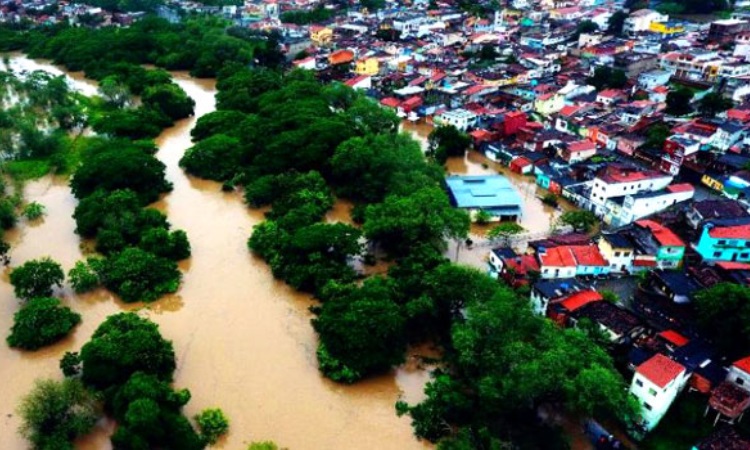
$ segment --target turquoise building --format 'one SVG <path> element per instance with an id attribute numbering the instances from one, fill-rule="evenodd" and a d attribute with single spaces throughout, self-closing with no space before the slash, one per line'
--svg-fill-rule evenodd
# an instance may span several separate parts
<path id="1" fill-rule="evenodd" d="M 709 221 L 703 224 L 703 228 L 699 239 L 696 246 L 696 250 L 704 260 L 715 261 L 725 261 L 750 262 L 750 218 L 733 218 L 731 219 L 718 219 Z"/>

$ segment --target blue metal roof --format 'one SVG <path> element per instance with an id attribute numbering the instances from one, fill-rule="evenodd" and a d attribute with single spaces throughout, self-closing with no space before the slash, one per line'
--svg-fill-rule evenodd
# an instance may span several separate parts
<path id="1" fill-rule="evenodd" d="M 490 211 L 495 210 L 507 213 L 514 211 L 521 212 L 522 198 L 506 177 L 498 175 L 490 176 L 452 176 L 445 179 L 455 205 L 460 208 L 480 208 Z"/>

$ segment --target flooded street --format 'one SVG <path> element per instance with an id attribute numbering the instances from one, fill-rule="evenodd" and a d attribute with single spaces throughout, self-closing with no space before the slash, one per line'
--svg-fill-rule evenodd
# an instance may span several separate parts
<path id="1" fill-rule="evenodd" d="M 254 225 L 262 221 L 262 212 L 246 209 L 239 193 L 222 193 L 219 184 L 187 177 L 176 163 L 191 144 L 189 132 L 196 120 L 191 118 L 179 122 L 159 136 L 157 157 L 167 165 L 167 178 L 175 189 L 156 205 L 166 213 L 174 228 L 186 230 L 192 246 L 192 257 L 180 265 L 184 273 L 183 285 L 176 294 L 149 305 L 123 305 L 104 292 L 78 297 L 67 288 L 62 291 L 65 303 L 83 315 L 83 323 L 68 340 L 38 352 L 24 353 L 0 344 L 0 377 L 8 384 L 0 393 L 0 449 L 27 449 L 27 444 L 15 433 L 19 423 L 14 412 L 20 398 L 30 389 L 36 377 L 61 377 L 57 362 L 65 351 L 77 351 L 106 316 L 127 309 L 142 308 L 142 313 L 159 324 L 163 335 L 174 342 L 177 357 L 176 388 L 189 388 L 193 396 L 184 413 L 190 416 L 207 407 L 222 407 L 231 422 L 230 434 L 215 447 L 240 450 L 251 441 L 272 440 L 289 449 L 417 449 L 430 447 L 414 439 L 408 418 L 397 418 L 393 404 L 402 396 L 409 401 L 419 400 L 427 374 L 412 359 L 393 373 L 350 386 L 337 385 L 320 376 L 315 362 L 316 338 L 310 324 L 312 300 L 273 279 L 267 264 L 250 254 L 245 244 Z M 26 201 L 38 201 L 48 209 L 42 223 L 33 226 L 23 222 L 9 236 L 13 267 L 29 259 L 49 255 L 69 270 L 82 255 L 72 215 L 76 203 L 65 180 L 48 177 L 26 185 Z M 214 81 L 192 79 L 185 73 L 174 73 L 176 82 L 196 101 L 196 117 L 214 110 Z M 7 270 L 0 288 L 1 301 L 0 328 L 6 334 L 18 305 L 7 280 Z M 80 449 L 109 449 L 107 435 L 113 425 L 103 423 L 100 431 L 79 444 Z M 13 68 L 50 68 L 16 55 L 12 61 Z M 348 207 L 340 205 L 328 218 L 337 220 Z M 94 84 L 78 79 L 76 86 L 96 89 Z"/>

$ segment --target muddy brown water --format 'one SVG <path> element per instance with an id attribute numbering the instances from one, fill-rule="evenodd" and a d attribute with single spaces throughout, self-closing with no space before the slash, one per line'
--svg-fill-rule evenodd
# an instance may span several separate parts
<path id="1" fill-rule="evenodd" d="M 262 221 L 262 212 L 246 209 L 239 194 L 221 192 L 219 184 L 186 176 L 176 163 L 191 144 L 189 132 L 196 118 L 180 121 L 157 139 L 159 159 L 167 165 L 167 176 L 175 188 L 155 206 L 166 212 L 174 228 L 186 230 L 192 246 L 192 258 L 180 264 L 185 276 L 179 292 L 150 305 L 121 303 L 104 290 L 77 297 L 67 285 L 57 292 L 64 302 L 82 315 L 83 322 L 68 339 L 38 352 L 20 352 L 0 344 L 0 449 L 28 449 L 28 445 L 16 432 L 19 422 L 15 409 L 36 378 L 61 378 L 57 360 L 67 351 L 78 351 L 105 317 L 126 310 L 135 310 L 159 324 L 163 335 L 174 342 L 178 365 L 174 386 L 190 388 L 192 399 L 184 411 L 190 416 L 207 407 L 222 407 L 232 422 L 229 435 L 215 447 L 236 450 L 255 440 L 272 440 L 292 450 L 316 449 L 424 449 L 432 446 L 414 439 L 408 418 L 397 418 L 393 404 L 401 397 L 410 402 L 421 400 L 423 387 L 429 376 L 414 356 L 391 373 L 351 386 L 340 386 L 319 376 L 315 355 L 317 339 L 310 325 L 312 298 L 296 292 L 274 279 L 265 263 L 249 253 L 245 244 L 253 226 Z M 65 179 L 49 177 L 26 184 L 26 201 L 38 201 L 48 209 L 45 218 L 37 223 L 22 222 L 9 235 L 13 267 L 30 259 L 48 256 L 61 263 L 66 271 L 84 256 L 72 216 L 76 204 Z M 196 102 L 196 117 L 214 110 L 215 85 L 211 80 L 194 80 L 185 73 L 175 72 L 175 79 Z M 8 282 L 7 268 L 0 282 L 0 330 L 7 334 L 19 305 Z M 80 441 L 76 448 L 89 450 L 110 449 L 108 437 L 115 425 L 103 421 L 92 435 Z M 17 70 L 43 69 L 60 75 L 64 70 L 17 54 L 11 56 L 11 66 Z M 74 73 L 70 81 L 85 94 L 95 93 L 96 84 Z M 348 205 L 339 204 L 330 217 L 340 218 Z"/>

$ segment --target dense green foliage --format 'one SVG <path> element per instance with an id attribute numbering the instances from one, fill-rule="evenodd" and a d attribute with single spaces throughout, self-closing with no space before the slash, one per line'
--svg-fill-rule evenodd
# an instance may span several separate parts
<path id="1" fill-rule="evenodd" d="M 595 68 L 593 76 L 587 79 L 588 84 L 592 85 L 599 91 L 606 88 L 617 88 L 615 89 L 623 88 L 627 82 L 627 75 L 621 70 L 612 68 L 608 66 L 603 66 Z"/>
<path id="2" fill-rule="evenodd" d="M 14 316 L 14 323 L 10 334 L 7 338 L 8 346 L 29 350 L 35 350 L 54 343 L 67 336 L 70 332 L 81 320 L 80 315 L 61 305 L 59 300 L 55 298 L 40 297 L 29 300 Z"/>
<path id="3" fill-rule="evenodd" d="M 203 438 L 208 444 L 215 444 L 221 436 L 225 435 L 229 429 L 229 421 L 221 409 L 217 408 L 210 408 L 202 411 L 194 417 Z"/>
<path id="4" fill-rule="evenodd" d="M 750 289 L 742 285 L 730 283 L 720 283 L 709 288 L 703 289 L 696 294 L 694 301 L 698 322 L 706 336 L 710 338 L 722 353 L 734 357 L 741 357 L 746 355 L 750 349 Z"/>
<path id="5" fill-rule="evenodd" d="M 320 6 L 308 11 L 302 10 L 292 10 L 281 13 L 279 17 L 282 23 L 290 23 L 300 25 L 304 25 L 322 22 L 324 22 L 334 16 L 336 11 L 333 9 L 328 9 L 322 6 Z"/>
<path id="6" fill-rule="evenodd" d="M 136 247 L 129 247 L 113 255 L 104 261 L 98 275 L 104 286 L 121 297 L 123 301 L 128 302 L 144 301 L 148 302 L 156 300 L 163 295 L 176 292 L 181 279 L 181 274 L 175 262 Z"/>
<path id="7" fill-rule="evenodd" d="M 38 380 L 30 393 L 25 396 L 20 405 L 18 410 L 22 420 L 22 424 L 20 430 L 21 434 L 29 440 L 34 450 L 74 450 L 73 440 L 88 433 L 94 426 L 99 416 L 97 399 L 77 379 L 66 379 L 62 381 L 46 380 Z"/>
<path id="8" fill-rule="evenodd" d="M 99 277 L 96 272 L 91 266 L 91 262 L 78 261 L 68 273 L 69 280 L 75 292 L 80 294 L 92 290 L 101 284 L 100 283 Z"/>
<path id="9" fill-rule="evenodd" d="M 443 165 L 448 157 L 457 156 L 463 156 L 471 143 L 471 139 L 467 134 L 462 132 L 452 125 L 443 125 L 433 129 L 428 138 L 429 148 L 428 154 L 438 162 Z"/>
<path id="10" fill-rule="evenodd" d="M 600 222 L 599 220 L 593 212 L 584 210 L 574 210 L 572 211 L 567 211 L 560 216 L 559 221 L 563 224 L 570 225 L 576 231 L 588 232 L 589 231 Z"/>
<path id="11" fill-rule="evenodd" d="M 724 97 L 721 93 L 711 92 L 702 97 L 698 104 L 698 109 L 702 116 L 712 117 L 719 113 L 720 113 L 729 109 L 733 106 L 733 102 L 730 98 Z"/>
<path id="12" fill-rule="evenodd" d="M 176 366 L 174 350 L 171 342 L 164 339 L 159 332 L 157 325 L 132 313 L 121 313 L 108 317 L 95 331 L 89 342 L 84 345 L 80 353 L 82 365 L 82 379 L 84 383 L 98 389 L 102 390 L 124 384 L 134 373 L 139 372 L 154 376 L 163 381 L 171 381 Z"/>
<path id="13" fill-rule="evenodd" d="M 60 265 L 56 262 L 47 257 L 37 260 L 31 260 L 16 268 L 10 273 L 10 281 L 14 288 L 15 295 L 21 299 L 28 300 L 38 297 L 51 297 L 54 286 L 61 287 L 64 279 L 64 273 Z"/>
<path id="14" fill-rule="evenodd" d="M 45 213 L 45 207 L 37 202 L 32 202 L 24 206 L 23 214 L 28 220 L 33 221 L 38 219 L 42 217 Z"/>
<path id="15" fill-rule="evenodd" d="M 679 88 L 675 90 L 671 90 L 667 95 L 666 102 L 667 106 L 665 110 L 666 113 L 676 116 L 682 116 L 688 114 L 692 111 L 691 101 L 693 97 L 693 92 L 687 88 Z"/>

